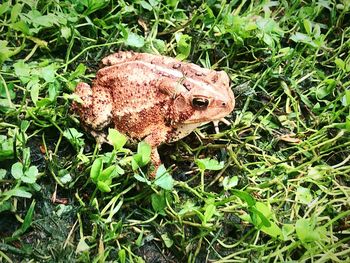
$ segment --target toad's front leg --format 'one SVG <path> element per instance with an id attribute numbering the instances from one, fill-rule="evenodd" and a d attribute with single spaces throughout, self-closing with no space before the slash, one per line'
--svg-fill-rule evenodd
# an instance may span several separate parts
<path id="1" fill-rule="evenodd" d="M 155 127 L 154 132 L 149 135 L 144 139 L 151 147 L 151 161 L 154 167 L 154 169 L 151 173 L 150 175 L 153 179 L 154 178 L 158 169 L 161 164 L 161 162 L 157 147 L 163 143 L 166 142 L 169 132 L 170 134 L 171 128 L 167 128 L 160 130 Z"/>

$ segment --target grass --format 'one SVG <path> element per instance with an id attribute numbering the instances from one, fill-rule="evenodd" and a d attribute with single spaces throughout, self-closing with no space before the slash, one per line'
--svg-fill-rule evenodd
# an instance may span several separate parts
<path id="1" fill-rule="evenodd" d="M 121 1 L 39 1 L 23 1 L 3 1 L 0 5 L 0 235 L 0 262 L 38 261 L 51 262 L 350 262 L 350 257 L 350 114 L 350 88 L 350 1 L 179 1 L 175 0 Z M 182 140 L 160 148 L 160 154 L 167 169 L 153 181 L 147 178 L 149 151 L 147 144 L 139 143 L 137 149 L 115 130 L 109 132 L 114 147 L 97 147 L 95 142 L 81 127 L 77 118 L 69 110 L 73 91 L 78 81 L 92 81 L 102 57 L 119 50 L 131 50 L 168 55 L 193 62 L 204 67 L 225 70 L 230 76 L 237 105 L 230 119 L 232 126 L 220 126 L 221 133 L 216 134 L 210 125 L 206 125 Z"/>

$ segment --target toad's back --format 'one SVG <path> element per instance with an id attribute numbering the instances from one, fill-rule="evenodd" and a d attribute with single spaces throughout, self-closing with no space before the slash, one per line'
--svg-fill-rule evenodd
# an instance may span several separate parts
<path id="1" fill-rule="evenodd" d="M 122 116 L 129 113 L 140 112 L 154 107 L 155 105 L 162 104 L 169 100 L 169 96 L 159 91 L 159 73 L 154 70 L 150 70 L 149 65 L 138 61 L 132 61 L 110 66 L 102 69 L 98 72 L 96 80 L 94 84 L 95 87 L 102 87 L 109 90 L 112 97 L 114 115 Z"/>

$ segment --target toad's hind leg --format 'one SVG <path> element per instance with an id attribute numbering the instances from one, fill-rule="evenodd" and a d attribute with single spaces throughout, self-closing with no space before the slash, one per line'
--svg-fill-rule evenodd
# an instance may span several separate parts
<path id="1" fill-rule="evenodd" d="M 97 86 L 98 87 L 93 87 L 93 92 L 92 119 L 92 128 L 95 130 L 100 131 L 107 127 L 111 125 L 112 119 L 112 113 L 113 109 L 112 102 L 112 97 L 109 91 L 104 88 Z"/>
<path id="2" fill-rule="evenodd" d="M 73 106 L 79 114 L 81 120 L 86 126 L 97 132 L 91 134 L 97 134 L 105 128 L 109 126 L 111 122 L 112 118 L 112 109 L 111 96 L 109 92 L 105 89 L 98 86 L 91 89 L 89 85 L 85 83 L 79 83 L 74 93 L 80 97 L 81 101 L 75 102 Z"/>

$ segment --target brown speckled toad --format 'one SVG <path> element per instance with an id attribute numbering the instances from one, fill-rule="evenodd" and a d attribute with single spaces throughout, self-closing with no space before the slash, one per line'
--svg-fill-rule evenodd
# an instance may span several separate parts
<path id="1" fill-rule="evenodd" d="M 216 71 L 203 68 L 191 63 L 181 62 L 171 57 L 126 51 L 113 54 L 103 59 L 102 63 L 107 66 L 98 71 L 92 87 L 85 83 L 78 83 L 75 92 L 81 99 L 83 103 L 73 102 L 73 110 L 79 114 L 82 124 L 101 142 L 106 141 L 106 128 L 112 127 L 131 138 L 139 140 L 143 139 L 152 146 L 152 161 L 156 169 L 161 164 L 156 147 L 163 143 L 175 141 L 187 135 L 197 127 L 206 122 L 219 120 L 227 115 L 233 110 L 235 103 L 234 95 L 229 85 L 229 76 L 223 71 Z"/>

